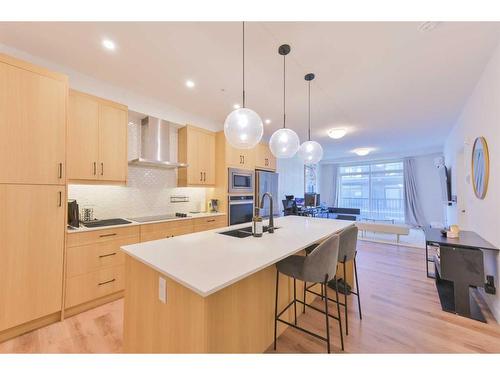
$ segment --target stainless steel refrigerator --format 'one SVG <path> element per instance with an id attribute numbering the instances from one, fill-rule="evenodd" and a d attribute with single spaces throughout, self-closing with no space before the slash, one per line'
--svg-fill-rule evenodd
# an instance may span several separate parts
<path id="1" fill-rule="evenodd" d="M 274 216 L 280 216 L 280 205 L 281 199 L 278 195 L 278 178 L 279 174 L 274 172 L 265 171 L 259 170 L 255 170 L 255 204 L 260 206 L 260 201 L 264 193 L 268 192 L 272 195 L 273 199 L 273 212 Z M 268 199 L 266 197 L 264 205 L 264 209 L 260 211 L 260 216 L 265 217 L 270 217 L 270 204 Z"/>

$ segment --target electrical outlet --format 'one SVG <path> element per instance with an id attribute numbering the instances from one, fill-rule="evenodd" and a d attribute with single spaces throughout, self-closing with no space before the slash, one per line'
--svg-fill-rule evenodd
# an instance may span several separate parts
<path id="1" fill-rule="evenodd" d="M 158 296 L 160 301 L 164 303 L 166 303 L 167 299 L 167 290 L 166 279 L 162 277 L 159 277 L 159 286 L 158 290 L 159 296 Z"/>

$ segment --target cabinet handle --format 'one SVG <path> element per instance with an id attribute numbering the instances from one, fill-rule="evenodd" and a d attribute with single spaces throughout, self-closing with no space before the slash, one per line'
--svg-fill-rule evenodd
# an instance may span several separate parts
<path id="1" fill-rule="evenodd" d="M 240 164 L 243 164 L 243 158 L 241 154 L 240 157 Z"/>
<path id="2" fill-rule="evenodd" d="M 206 172 L 203 172 L 204 178 L 205 183 L 206 181 Z"/>
<path id="3" fill-rule="evenodd" d="M 58 203 L 59 201 L 58 206 L 61 207 L 62 207 L 62 193 L 60 190 L 58 193 L 59 198 Z"/>
<path id="4" fill-rule="evenodd" d="M 104 171 L 103 162 L 101 162 L 101 176 L 103 176 L 104 175 Z"/>
<path id="5" fill-rule="evenodd" d="M 207 220 L 207 222 L 214 222 L 217 220 L 213 219 L 209 219 L 211 220 Z"/>
<path id="6" fill-rule="evenodd" d="M 114 282 L 116 279 L 114 278 L 110 280 L 104 282 L 98 283 L 98 286 L 100 286 L 110 283 Z"/>
<path id="7" fill-rule="evenodd" d="M 245 164 L 245 156 L 244 155 L 242 156 L 243 160 L 243 164 Z"/>
<path id="8" fill-rule="evenodd" d="M 103 234 L 98 237 L 109 237 L 114 236 L 117 234 L 115 233 L 112 233 L 108 234 Z"/>
<path id="9" fill-rule="evenodd" d="M 100 257 L 98 258 L 102 258 L 116 255 L 116 252 L 111 253 L 98 256 Z"/>
<path id="10" fill-rule="evenodd" d="M 59 172 L 58 176 L 60 176 L 57 178 L 62 179 L 63 169 L 62 170 L 63 166 L 62 162 L 60 162 L 59 165 Z"/>
<path id="11" fill-rule="evenodd" d="M 200 181 L 203 181 L 203 172 L 200 172 Z"/>
<path id="12" fill-rule="evenodd" d="M 96 167 L 97 163 L 95 162 L 93 162 L 93 171 L 94 177 L 96 175 L 97 171 L 96 172 Z"/>

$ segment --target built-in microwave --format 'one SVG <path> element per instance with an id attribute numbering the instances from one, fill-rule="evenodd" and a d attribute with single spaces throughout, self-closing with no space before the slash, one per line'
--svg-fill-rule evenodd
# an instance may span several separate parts
<path id="1" fill-rule="evenodd" d="M 250 170 L 245 170 L 233 168 L 228 168 L 228 193 L 247 194 L 254 194 L 254 172 Z"/>

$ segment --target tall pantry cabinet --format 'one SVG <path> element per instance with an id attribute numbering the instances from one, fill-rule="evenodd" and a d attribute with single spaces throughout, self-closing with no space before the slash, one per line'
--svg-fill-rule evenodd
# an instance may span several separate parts
<path id="1" fill-rule="evenodd" d="M 5 55 L 0 54 L 0 259 L 0 341 L 10 336 L 59 319 L 62 306 L 62 287 L 66 200 L 66 113 L 68 89 L 68 80 L 66 76 L 49 71 Z"/>

